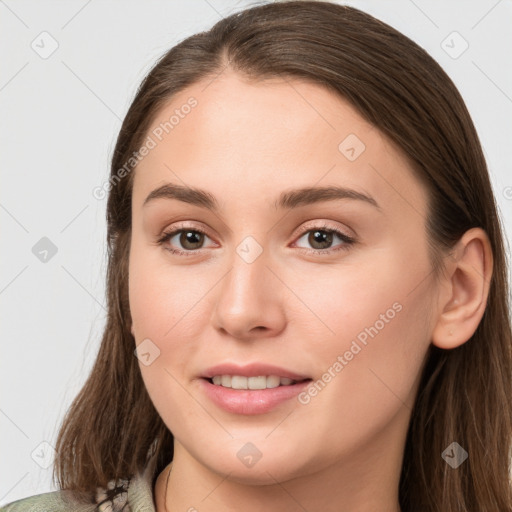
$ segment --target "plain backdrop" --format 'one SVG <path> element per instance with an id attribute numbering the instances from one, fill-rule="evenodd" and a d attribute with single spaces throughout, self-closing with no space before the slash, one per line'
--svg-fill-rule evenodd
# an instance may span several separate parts
<path id="1" fill-rule="evenodd" d="M 105 320 L 104 280 L 106 247 L 105 200 L 96 200 L 91 191 L 107 179 L 111 154 L 120 125 L 138 85 L 160 55 L 187 36 L 210 27 L 222 17 L 258 2 L 213 0 L 173 1 L 80 0 L 60 1 L 28 1 L 0 0 L 0 69 L 1 147 L 0 228 L 2 249 L 0 271 L 1 350 L 0 369 L 0 505 L 30 495 L 54 490 L 51 480 L 53 448 L 61 418 L 85 380 L 95 358 Z M 504 0 L 489 0 L 429 2 L 425 0 L 361 1 L 344 2 L 368 12 L 397 28 L 427 50 L 443 67 L 461 91 L 481 138 L 508 241 L 512 234 L 512 72 L 511 53 L 512 2 Z"/>

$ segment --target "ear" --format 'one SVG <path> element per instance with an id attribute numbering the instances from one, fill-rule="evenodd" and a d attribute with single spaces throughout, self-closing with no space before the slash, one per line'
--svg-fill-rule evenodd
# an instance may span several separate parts
<path id="1" fill-rule="evenodd" d="M 131 324 L 131 333 L 135 338 L 134 327 L 133 329 L 133 324 Z"/>
<path id="2" fill-rule="evenodd" d="M 438 304 L 438 318 L 432 334 L 432 343 L 436 346 L 443 349 L 451 349 L 461 345 L 470 339 L 476 330 L 483 316 L 486 306 L 493 266 L 493 259 L 491 246 L 486 232 L 480 228 L 472 228 L 463 235 L 457 244 L 446 266 L 446 271 L 442 279 Z"/>

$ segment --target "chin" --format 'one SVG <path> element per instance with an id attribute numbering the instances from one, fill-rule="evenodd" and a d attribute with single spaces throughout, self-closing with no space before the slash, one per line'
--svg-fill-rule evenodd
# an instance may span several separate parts
<path id="1" fill-rule="evenodd" d="M 210 469 L 230 481 L 243 485 L 263 486 L 268 485 L 274 485 L 278 482 L 283 482 L 292 479 L 298 475 L 292 470 L 283 469 L 282 465 L 279 460 L 265 464 L 261 461 L 251 468 L 244 467 L 243 465 L 234 463 L 230 464 L 223 464 L 220 468 L 217 464 Z"/>

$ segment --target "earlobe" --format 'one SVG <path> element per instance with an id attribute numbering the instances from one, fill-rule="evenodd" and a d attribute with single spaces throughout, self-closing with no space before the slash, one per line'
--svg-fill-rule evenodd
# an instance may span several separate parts
<path id="1" fill-rule="evenodd" d="M 477 329 L 485 311 L 492 273 L 493 261 L 491 246 L 487 235 L 482 228 L 472 228 L 465 233 L 458 242 L 452 257 L 452 261 L 447 264 L 446 274 L 441 278 L 443 291 L 440 296 L 437 322 L 432 333 L 432 343 L 436 346 L 443 349 L 451 349 L 461 345 L 468 341 Z"/>

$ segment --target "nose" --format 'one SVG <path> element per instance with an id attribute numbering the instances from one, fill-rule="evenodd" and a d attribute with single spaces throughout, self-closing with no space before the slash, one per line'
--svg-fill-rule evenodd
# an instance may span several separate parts
<path id="1" fill-rule="evenodd" d="M 272 266 L 264 250 L 261 255 L 252 262 L 247 261 L 236 253 L 232 259 L 232 267 L 224 276 L 217 287 L 217 294 L 212 321 L 215 328 L 224 336 L 228 335 L 239 340 L 247 340 L 277 336 L 285 328 L 286 320 L 284 305 L 286 298 L 286 288 L 278 277 L 279 271 Z"/>

